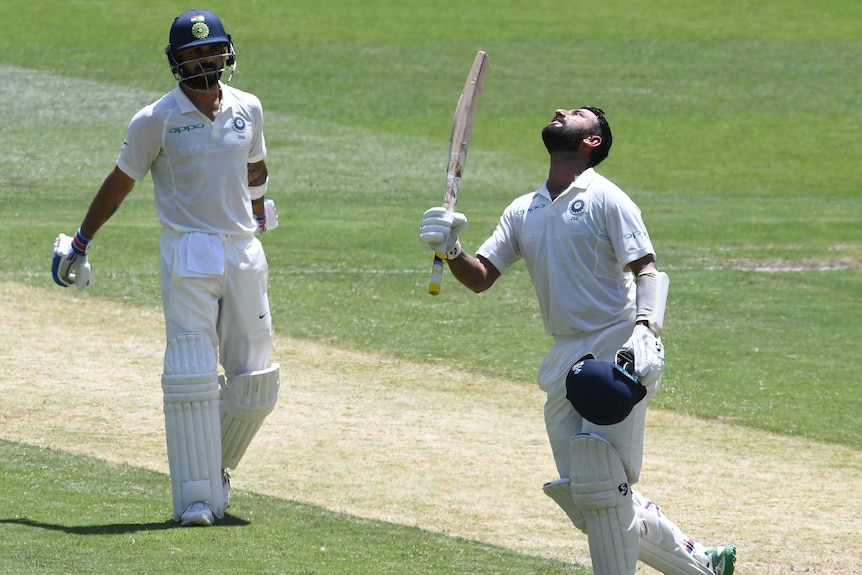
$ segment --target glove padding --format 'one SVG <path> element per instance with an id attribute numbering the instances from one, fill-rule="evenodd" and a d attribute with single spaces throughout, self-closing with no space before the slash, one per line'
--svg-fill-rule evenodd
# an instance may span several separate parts
<path id="1" fill-rule="evenodd" d="M 434 252 L 443 252 L 451 257 L 458 252 L 458 239 L 459 233 L 466 227 L 467 219 L 464 214 L 457 212 L 449 212 L 445 207 L 434 207 L 424 213 L 419 235 L 420 243 L 427 249 Z"/>
<path id="2" fill-rule="evenodd" d="M 627 355 L 633 359 L 633 373 L 642 385 L 647 386 L 657 382 L 661 377 L 664 366 L 664 349 L 660 339 L 645 325 L 637 324 L 630 338 L 617 353 L 618 357 Z"/>
<path id="3" fill-rule="evenodd" d="M 53 253 L 52 268 L 52 275 L 55 283 L 63 287 L 68 287 L 73 284 L 81 290 L 86 289 L 90 282 L 91 267 L 88 261 L 86 250 L 82 252 L 73 248 L 73 238 L 61 233 L 56 240 Z"/>
<path id="4" fill-rule="evenodd" d="M 270 199 L 266 199 L 264 202 L 264 214 L 258 218 L 256 215 L 256 220 L 258 224 L 258 228 L 255 232 L 254 236 L 258 236 L 263 233 L 276 229 L 278 226 L 278 213 L 274 201 Z"/>

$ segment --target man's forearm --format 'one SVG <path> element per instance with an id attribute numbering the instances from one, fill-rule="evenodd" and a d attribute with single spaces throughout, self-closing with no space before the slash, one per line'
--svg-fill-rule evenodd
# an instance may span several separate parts
<path id="1" fill-rule="evenodd" d="M 471 256 L 462 250 L 460 254 L 453 259 L 446 260 L 453 275 L 459 281 L 468 288 L 476 293 L 479 293 L 489 289 L 500 275 L 494 266 L 485 258 Z"/>

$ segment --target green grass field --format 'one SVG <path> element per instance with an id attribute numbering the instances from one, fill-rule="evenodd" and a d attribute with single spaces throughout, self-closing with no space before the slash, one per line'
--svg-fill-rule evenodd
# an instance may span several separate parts
<path id="1" fill-rule="evenodd" d="M 862 397 L 855 349 L 862 320 L 862 149 L 857 142 L 862 119 L 861 4 L 849 0 L 767 1 L 612 0 L 590 6 L 544 0 L 461 3 L 448 1 L 216 2 L 206 5 L 221 16 L 235 41 L 239 65 L 232 84 L 258 94 L 266 110 L 270 194 L 279 206 L 281 228 L 264 238 L 271 269 L 270 293 L 276 333 L 350 349 L 370 350 L 435 366 L 449 365 L 530 385 L 547 344 L 526 270 L 518 265 L 489 292 L 475 297 L 447 275 L 439 297 L 426 295 L 430 258 L 416 240 L 421 213 L 441 200 L 447 143 L 454 106 L 476 49 L 487 50 L 492 63 L 478 115 L 458 207 L 471 221 L 462 238 L 468 251 L 478 248 L 511 198 L 539 187 L 548 170 L 539 132 L 556 108 L 592 104 L 605 108 L 615 133 L 614 150 L 602 169 L 640 204 L 671 288 L 665 340 L 669 359 L 663 389 L 653 404 L 663 410 L 862 450 Z M 40 286 L 50 283 L 50 250 L 57 233 L 73 233 L 104 176 L 113 165 L 132 114 L 174 86 L 163 53 L 170 21 L 187 7 L 164 1 L 88 0 L 30 2 L 3 0 L 6 31 L 0 41 L 0 98 L 7 113 L 0 127 L 0 215 L 6 255 L 0 261 L 0 281 Z M 0 519 L 4 573 L 197 572 L 183 557 L 216 548 L 223 533 L 163 531 L 164 481 L 133 469 L 93 472 L 100 464 L 14 444 L 0 445 L 5 513 Z M 253 531 L 259 573 L 505 573 L 546 573 L 572 569 L 463 541 L 452 541 L 391 525 L 370 524 L 262 496 L 254 501 L 261 514 L 241 531 Z M 146 180 L 100 233 L 90 253 L 95 275 L 87 297 L 158 306 L 158 228 L 150 182 Z M 311 522 L 342 542 L 370 531 L 375 547 L 346 545 L 324 566 L 315 553 L 327 538 L 310 531 L 304 552 L 276 556 L 266 548 L 269 536 Z M 122 525 L 151 527 L 112 527 L 111 513 L 69 519 L 70 490 L 108 482 L 104 490 L 123 494 Z M 68 481 L 33 498 L 30 483 L 47 486 L 58 479 L 44 468 L 61 469 Z M 100 342 L 75 342 L 75 361 L 89 361 Z M 70 292 L 67 313 L 86 313 L 86 298 Z M 136 553 L 118 564 L 112 556 L 118 538 Z M 247 572 L 238 564 L 213 566 L 211 573 Z M 62 566 L 69 554 L 89 562 L 75 569 Z M 465 558 L 417 562 L 416 556 Z M 3 348 L 2 362 L 17 360 Z"/>
<path id="2" fill-rule="evenodd" d="M 567 569 L 557 562 L 521 555 L 508 550 L 392 524 L 337 514 L 321 508 L 249 493 L 240 494 L 248 517 L 238 517 L 228 512 L 219 529 L 177 529 L 175 522 L 165 517 L 162 502 L 170 499 L 170 488 L 163 475 L 125 466 L 108 465 L 98 460 L 0 441 L 4 510 L 16 509 L 0 517 L 0 569 L 4 574 L 51 573 L 75 575 L 177 573 L 325 575 L 351 573 L 404 573 L 407 566 L 421 565 L 410 573 L 530 574 L 550 575 Z M 92 485 L 100 486 L 95 493 L 90 490 Z"/>

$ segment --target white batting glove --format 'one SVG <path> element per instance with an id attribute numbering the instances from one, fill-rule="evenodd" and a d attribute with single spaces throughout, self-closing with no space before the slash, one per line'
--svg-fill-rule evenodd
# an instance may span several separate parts
<path id="1" fill-rule="evenodd" d="M 63 287 L 67 287 L 73 284 L 81 290 L 86 289 L 90 282 L 91 268 L 87 256 L 90 240 L 83 237 L 79 228 L 73 238 L 62 233 L 56 238 L 52 262 L 52 275 L 55 283 Z"/>
<path id="2" fill-rule="evenodd" d="M 637 323 L 629 340 L 623 345 L 618 354 L 626 353 L 634 359 L 634 374 L 643 385 L 648 386 L 658 381 L 662 374 L 664 366 L 664 349 L 660 339 L 648 327 Z"/>
<path id="3" fill-rule="evenodd" d="M 268 231 L 275 230 L 278 226 L 278 213 L 274 201 L 270 199 L 266 199 L 264 202 L 264 214 L 260 216 L 254 216 L 258 224 L 258 228 L 255 232 L 254 236 L 258 236 Z"/>
<path id="4" fill-rule="evenodd" d="M 461 247 L 458 238 L 459 234 L 465 227 L 468 221 L 464 214 L 457 212 L 449 212 L 443 207 L 434 207 L 424 213 L 419 235 L 420 243 L 427 249 L 434 252 L 444 252 L 447 259 L 453 259 L 461 253 Z"/>

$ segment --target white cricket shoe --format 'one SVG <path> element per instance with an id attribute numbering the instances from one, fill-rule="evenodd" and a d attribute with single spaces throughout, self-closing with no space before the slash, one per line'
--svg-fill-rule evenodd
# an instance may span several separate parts
<path id="1" fill-rule="evenodd" d="M 206 503 L 200 502 L 195 502 L 183 511 L 180 520 L 181 526 L 212 526 L 214 523 L 214 516 L 212 510 Z"/>

